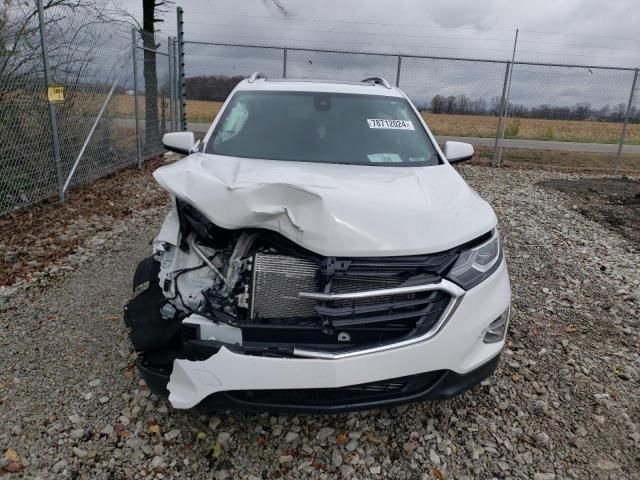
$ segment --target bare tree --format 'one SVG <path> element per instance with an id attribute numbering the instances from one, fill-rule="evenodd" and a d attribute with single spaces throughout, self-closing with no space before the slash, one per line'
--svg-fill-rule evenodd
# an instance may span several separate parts
<path id="1" fill-rule="evenodd" d="M 443 96 L 438 94 L 433 97 L 431 101 L 431 112 L 435 114 L 443 113 L 445 111 L 446 107 L 446 100 Z"/>
<path id="2" fill-rule="evenodd" d="M 616 121 L 620 121 L 620 122 L 624 120 L 626 112 L 626 106 L 624 103 L 620 103 L 615 106 L 614 105 L 614 109 L 612 113 L 612 118 Z"/>
<path id="3" fill-rule="evenodd" d="M 143 21 L 140 30 L 142 36 L 144 49 L 145 109 L 145 123 L 146 137 L 145 148 L 146 152 L 153 151 L 159 141 L 158 100 L 158 86 L 156 66 L 156 56 L 155 51 L 157 47 L 155 36 L 157 23 L 163 23 L 162 14 L 166 12 L 168 7 L 174 4 L 173 0 L 143 0 Z M 280 0 L 262 0 L 263 5 L 272 6 L 283 16 L 288 16 L 289 12 Z"/>
<path id="4" fill-rule="evenodd" d="M 43 0 L 43 6 L 48 43 L 48 53 L 53 73 L 66 78 L 79 78 L 85 67 L 90 63 L 97 48 L 110 41 L 107 35 L 96 35 L 96 29 L 108 24 L 124 23 L 125 17 L 112 7 L 111 1 L 100 2 L 96 0 Z M 37 6 L 36 2 L 22 2 L 18 0 L 3 0 L 5 8 L 0 11 L 0 100 L 10 87 L 15 90 L 21 83 L 37 81 L 43 71 Z"/>
<path id="5" fill-rule="evenodd" d="M 37 5 L 33 2 L 20 2 L 16 0 L 7 0 L 3 3 L 5 8 L 0 12 L 0 78 L 5 86 L 11 79 L 15 82 L 18 77 L 39 72 L 41 71 L 40 61 L 41 53 L 37 47 L 39 43 L 39 26 L 37 20 Z M 95 8 L 94 2 L 81 0 L 47 0 L 43 6 L 45 12 L 55 9 L 62 11 L 68 8 Z M 54 38 L 50 43 L 50 52 L 55 52 L 63 49 L 66 43 L 63 38 Z M 47 15 L 45 26 L 48 30 L 59 21 L 59 17 Z"/>

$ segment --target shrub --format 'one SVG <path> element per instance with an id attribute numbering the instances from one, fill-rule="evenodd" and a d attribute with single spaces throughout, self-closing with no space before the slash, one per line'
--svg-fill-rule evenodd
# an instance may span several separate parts
<path id="1" fill-rule="evenodd" d="M 512 121 L 506 126 L 504 134 L 505 138 L 515 138 L 519 135 L 520 127 L 520 119 L 517 118 Z"/>
<path id="2" fill-rule="evenodd" d="M 543 139 L 548 141 L 549 140 L 553 140 L 554 136 L 554 131 L 553 127 L 550 126 L 546 128 L 543 134 Z"/>

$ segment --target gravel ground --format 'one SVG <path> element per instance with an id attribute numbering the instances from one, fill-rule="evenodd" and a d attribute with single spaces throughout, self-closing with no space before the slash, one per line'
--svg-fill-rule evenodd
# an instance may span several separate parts
<path id="1" fill-rule="evenodd" d="M 622 177 L 620 178 L 588 178 L 577 180 L 555 179 L 541 183 L 546 187 L 554 189 L 568 195 L 569 199 L 579 206 L 580 213 L 602 224 L 633 242 L 640 249 L 640 180 Z"/>
<path id="2" fill-rule="evenodd" d="M 508 171 L 463 165 L 460 173 L 492 203 L 498 214 L 513 285 L 513 313 L 507 348 L 496 376 L 456 400 L 336 416 L 287 416 L 173 411 L 166 401 L 152 396 L 133 368 L 133 357 L 121 317 L 121 308 L 130 295 L 130 282 L 135 264 L 149 252 L 148 242 L 164 214 L 164 207 L 154 206 L 113 222 L 110 230 L 99 232 L 72 255 L 63 259 L 56 272 L 35 276 L 18 286 L 0 290 L 0 366 L 0 477 L 121 479 L 136 478 L 356 478 L 441 479 L 445 478 L 640 479 L 640 357 L 638 331 L 640 297 L 639 253 L 632 243 L 585 217 L 567 196 L 536 185 L 539 181 L 579 176 L 545 172 Z M 63 281 L 49 281 L 60 273 L 65 273 Z"/>

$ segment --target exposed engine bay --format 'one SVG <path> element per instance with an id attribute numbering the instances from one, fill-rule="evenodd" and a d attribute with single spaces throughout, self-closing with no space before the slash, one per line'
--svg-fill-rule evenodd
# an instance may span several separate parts
<path id="1" fill-rule="evenodd" d="M 216 226 L 188 203 L 177 200 L 153 243 L 153 255 L 140 264 L 134 279 L 134 287 L 148 282 L 148 287 L 128 303 L 125 316 L 134 346 L 149 361 L 169 365 L 174 358 L 206 359 L 222 346 L 251 355 L 284 356 L 310 356 L 365 349 L 422 335 L 432 329 L 452 302 L 452 297 L 445 291 L 432 287 L 440 282 L 442 275 L 458 258 L 459 249 L 429 255 L 374 258 L 341 258 L 320 256 L 303 248 L 276 232 L 260 229 L 229 230 Z"/>

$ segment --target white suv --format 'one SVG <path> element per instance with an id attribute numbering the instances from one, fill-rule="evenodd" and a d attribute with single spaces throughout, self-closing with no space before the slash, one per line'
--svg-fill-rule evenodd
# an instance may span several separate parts
<path id="1" fill-rule="evenodd" d="M 449 163 L 472 158 L 473 146 L 449 141 L 442 152 L 421 116 L 405 94 L 380 77 L 354 82 L 271 79 L 255 74 L 235 87 L 200 144 L 191 132 L 168 133 L 162 138 L 166 148 L 189 156 L 154 172 L 155 179 L 171 195 L 173 207 L 153 242 L 153 255 L 140 263 L 134 278 L 134 289 L 139 292 L 125 307 L 125 320 L 139 358 L 139 370 L 153 391 L 167 394 L 174 408 L 189 408 L 199 404 L 216 409 L 239 408 L 257 410 L 334 412 L 455 396 L 494 373 L 504 341 L 509 317 L 510 284 L 492 208 L 461 177 Z"/>

